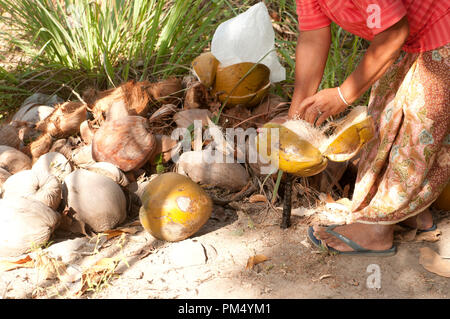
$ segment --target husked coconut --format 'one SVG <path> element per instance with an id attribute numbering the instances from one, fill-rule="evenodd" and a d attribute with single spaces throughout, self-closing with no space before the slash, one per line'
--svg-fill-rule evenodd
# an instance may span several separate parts
<path id="1" fill-rule="evenodd" d="M 116 182 L 118 184 L 122 186 L 127 186 L 129 183 L 127 178 L 123 172 L 113 164 L 106 162 L 98 162 L 96 163 L 85 167 L 85 169 L 105 176 L 110 178 Z"/>
<path id="2" fill-rule="evenodd" d="M 124 194 L 120 187 L 111 178 L 83 169 L 77 169 L 66 177 L 63 184 L 63 199 L 66 206 L 74 211 L 76 219 L 86 224 L 96 232 L 100 232 L 112 229 L 125 220 L 126 216 L 126 199 Z"/>
<path id="3" fill-rule="evenodd" d="M 2 192 L 2 187 L 4 183 L 11 175 L 8 171 L 2 168 L 0 168 L 0 196 Z"/>
<path id="4" fill-rule="evenodd" d="M 54 107 L 49 106 L 47 105 L 29 104 L 25 105 L 14 115 L 13 120 L 18 121 L 22 121 L 31 123 L 35 124 L 45 119 L 54 111 Z"/>
<path id="5" fill-rule="evenodd" d="M 80 167 L 86 167 L 91 165 L 95 163 L 95 161 L 92 156 L 92 145 L 88 145 L 81 147 L 73 151 L 71 158 L 74 164 Z"/>
<path id="6" fill-rule="evenodd" d="M 0 168 L 2 168 L 9 172 L 9 173 L 14 174 L 23 170 L 31 169 L 31 160 L 28 156 L 16 149 L 9 146 L 0 145 Z"/>
<path id="7" fill-rule="evenodd" d="M 21 140 L 19 136 L 19 129 L 13 126 L 8 124 L 0 127 L 0 140 L 3 146 L 4 145 L 5 145 L 18 149 L 21 144 Z"/>
<path id="8" fill-rule="evenodd" d="M 50 152 L 57 152 L 63 154 L 67 159 L 71 159 L 72 157 L 72 147 L 70 143 L 67 139 L 59 139 L 55 141 L 49 151 Z"/>
<path id="9" fill-rule="evenodd" d="M 87 120 L 83 122 L 82 122 L 80 126 L 80 134 L 82 139 L 84 143 L 89 144 L 93 143 L 92 142 L 93 137 L 94 133 L 88 121 Z"/>
<path id="10" fill-rule="evenodd" d="M 35 123 L 46 118 L 53 110 L 53 105 L 64 102 L 62 99 L 55 95 L 50 96 L 45 94 L 40 93 L 36 93 L 25 99 L 22 105 L 17 112 L 13 115 L 12 121 L 25 121 Z"/>
<path id="11" fill-rule="evenodd" d="M 142 167 L 149 159 L 153 153 L 156 145 L 156 140 L 150 129 L 147 119 L 139 116 L 122 116 L 126 113 L 121 112 L 124 108 L 122 104 L 115 103 L 110 109 L 108 118 L 96 132 L 92 142 L 92 155 L 94 160 L 98 162 L 110 162 L 125 172 Z"/>
<path id="12" fill-rule="evenodd" d="M 248 182 L 250 177 L 244 167 L 238 163 L 215 163 L 212 158 L 208 158 L 208 153 L 204 151 L 190 151 L 182 154 L 177 162 L 177 172 L 181 174 L 189 177 L 195 182 L 206 185 L 213 186 L 235 191 L 241 190 Z"/>
<path id="13" fill-rule="evenodd" d="M 69 160 L 62 154 L 57 152 L 50 152 L 41 156 L 40 156 L 38 160 L 33 164 L 32 169 L 36 174 L 43 174 L 41 173 L 50 174 L 55 176 L 61 181 L 65 180 L 64 179 L 72 170 Z"/>
<path id="14" fill-rule="evenodd" d="M 61 199 L 61 184 L 55 176 L 49 174 L 43 173 L 38 174 L 32 170 L 24 170 L 13 175 L 7 179 L 3 186 L 3 199 L 10 199 L 19 198 L 21 197 L 36 200 L 41 202 L 54 210 L 58 209 Z"/>
<path id="15" fill-rule="evenodd" d="M 17 256 L 27 252 L 32 248 L 45 243 L 50 239 L 51 235 L 58 224 L 60 219 L 60 215 L 44 204 L 35 200 L 18 197 L 20 198 L 4 199 L 0 199 L 0 257 L 8 257 Z"/>

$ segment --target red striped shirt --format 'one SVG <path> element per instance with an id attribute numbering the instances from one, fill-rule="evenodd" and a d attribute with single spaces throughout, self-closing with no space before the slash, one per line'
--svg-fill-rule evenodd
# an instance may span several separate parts
<path id="1" fill-rule="evenodd" d="M 408 52 L 423 52 L 437 48 L 450 42 L 450 0 L 296 0 L 299 26 L 300 30 L 311 30 L 326 27 L 333 21 L 347 31 L 370 41 L 376 35 L 392 26 L 405 16 L 407 17 L 410 29 L 409 36 L 402 49 Z"/>

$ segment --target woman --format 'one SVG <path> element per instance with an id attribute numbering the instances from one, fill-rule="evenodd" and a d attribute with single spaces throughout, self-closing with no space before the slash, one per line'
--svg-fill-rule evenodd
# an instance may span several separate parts
<path id="1" fill-rule="evenodd" d="M 432 230 L 435 226 L 428 208 L 450 180 L 450 93 L 448 88 L 450 81 L 450 0 L 297 0 L 300 33 L 296 53 L 296 83 L 289 114 L 289 118 L 302 118 L 319 126 L 330 116 L 342 112 L 354 102 L 368 89 L 372 87 L 368 110 L 375 122 L 376 137 L 365 146 L 361 154 L 354 194 L 352 199 L 353 223 L 341 226 L 319 227 L 315 226 L 309 229 L 308 236 L 317 246 L 322 240 L 331 250 L 346 254 L 375 255 L 393 255 L 397 249 L 393 245 L 393 225 L 402 222 L 423 231 Z M 371 42 L 366 54 L 354 72 L 338 87 L 317 91 L 322 78 L 330 45 L 330 24 L 332 20 L 346 30 Z"/>

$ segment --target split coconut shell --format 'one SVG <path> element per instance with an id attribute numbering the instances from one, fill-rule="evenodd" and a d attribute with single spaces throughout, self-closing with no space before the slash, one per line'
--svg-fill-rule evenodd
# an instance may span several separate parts
<path id="1" fill-rule="evenodd" d="M 139 214 L 141 224 L 150 234 L 159 239 L 173 242 L 183 240 L 191 236 L 201 228 L 211 216 L 213 204 L 211 199 L 202 188 L 187 177 L 176 173 L 166 173 L 157 177 L 149 182 L 141 198 L 142 204 Z"/>
<path id="2" fill-rule="evenodd" d="M 216 72 L 215 81 L 212 92 L 218 96 L 220 102 L 225 103 L 227 100 L 227 105 L 232 106 L 240 104 L 243 104 L 250 107 L 259 104 L 267 94 L 270 87 L 270 71 L 268 67 L 263 64 L 257 64 L 249 62 L 244 62 L 225 67 L 219 65 Z"/>
<path id="3" fill-rule="evenodd" d="M 198 78 L 201 83 L 208 88 L 212 86 L 214 83 L 216 72 L 220 62 L 217 60 L 211 52 L 203 53 L 192 61 L 192 66 L 194 75 Z"/>
<path id="4" fill-rule="evenodd" d="M 332 136 L 328 137 L 324 133 L 327 128 L 321 130 L 302 120 L 294 120 L 288 121 L 282 124 L 274 123 L 267 123 L 262 127 L 267 129 L 257 136 L 257 142 L 258 151 L 263 158 L 274 163 L 278 161 L 279 169 L 292 174 L 300 176 L 310 176 L 318 174 L 326 168 L 329 160 L 337 162 L 347 161 L 356 155 L 365 144 L 373 138 L 374 134 L 374 127 L 372 118 L 368 115 L 365 106 L 360 106 L 353 109 L 351 113 L 342 121 L 335 123 L 338 128 Z M 280 146 L 272 151 L 271 147 L 271 139 L 273 129 L 278 130 L 279 142 L 273 145 Z"/>

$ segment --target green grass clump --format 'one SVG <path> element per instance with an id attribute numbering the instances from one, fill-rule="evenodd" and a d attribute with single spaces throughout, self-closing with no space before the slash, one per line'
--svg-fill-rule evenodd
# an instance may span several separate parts
<path id="1" fill-rule="evenodd" d="M 74 92 L 81 93 L 86 87 L 94 87 L 101 90 L 114 87 L 128 80 L 154 80 L 189 73 L 191 60 L 209 48 L 215 30 L 220 23 L 246 10 L 259 1 L 253 0 L 236 1 L 230 0 L 141 0 L 137 1 L 119 0 L 0 0 L 0 21 L 10 28 L 5 31 L 0 31 L 0 35 L 7 39 L 27 57 L 27 63 L 8 71 L 0 67 L 0 117 L 8 110 L 16 107 L 30 94 L 37 91 L 50 94 L 56 93 L 64 99 L 74 99 Z M 296 40 L 298 33 L 295 0 L 265 0 L 272 17 L 275 30 L 277 51 L 287 71 L 287 80 L 274 86 L 273 92 L 290 99 L 293 91 Z M 332 25 L 333 41 L 321 88 L 333 87 L 341 83 L 353 71 L 366 47 L 366 42 L 349 34 L 337 26 Z"/>

